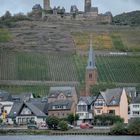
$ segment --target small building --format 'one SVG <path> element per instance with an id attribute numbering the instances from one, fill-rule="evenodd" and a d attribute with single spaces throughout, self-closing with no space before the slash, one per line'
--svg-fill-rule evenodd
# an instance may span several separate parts
<path id="1" fill-rule="evenodd" d="M 124 119 L 124 123 L 128 123 L 128 105 L 127 94 L 124 88 L 116 88 L 112 89 L 107 89 L 106 91 L 100 92 L 100 93 L 97 98 L 94 104 L 94 115 L 98 115 L 107 114 L 115 115 L 119 116 Z"/>
<path id="2" fill-rule="evenodd" d="M 77 94 L 75 88 L 76 87 L 51 87 L 50 90 L 48 97 L 48 115 L 51 116 L 56 116 L 60 118 L 68 117 L 66 116 L 71 113 L 75 113 L 75 110 L 77 102 Z"/>
<path id="3" fill-rule="evenodd" d="M 47 116 L 47 101 L 42 100 L 42 98 L 32 98 L 28 100 L 25 100 L 15 101 L 11 110 L 8 116 L 9 124 L 13 124 L 13 119 L 15 119 L 18 124 L 21 125 L 25 125 L 29 123 L 31 121 L 35 121 L 37 124 L 44 123 Z"/>
<path id="4" fill-rule="evenodd" d="M 83 122 L 91 122 L 93 119 L 93 104 L 96 98 L 97 97 L 91 96 L 81 96 L 78 101 L 77 108 L 77 112 L 75 113 L 79 115 L 79 120 L 77 121 L 77 125 L 79 125 Z"/>
<path id="5" fill-rule="evenodd" d="M 140 97 L 135 97 L 133 98 L 132 99 L 132 100 L 130 104 L 129 105 L 129 114 L 128 112 L 129 119 L 137 118 L 140 117 Z"/>

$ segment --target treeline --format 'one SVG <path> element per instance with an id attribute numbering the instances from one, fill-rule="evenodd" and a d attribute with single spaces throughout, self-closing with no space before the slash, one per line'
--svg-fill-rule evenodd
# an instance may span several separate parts
<path id="1" fill-rule="evenodd" d="M 31 20 L 28 16 L 23 14 L 24 13 L 18 13 L 13 15 L 8 11 L 6 11 L 4 15 L 0 17 L 0 28 L 7 27 L 9 28 L 14 27 L 16 26 L 15 22 L 20 21 L 27 20 Z"/>
<path id="2" fill-rule="evenodd" d="M 123 13 L 119 15 L 117 15 L 113 17 L 113 21 L 112 24 L 117 25 L 123 25 L 136 26 L 140 26 L 140 11 L 132 11 L 134 12 Z"/>

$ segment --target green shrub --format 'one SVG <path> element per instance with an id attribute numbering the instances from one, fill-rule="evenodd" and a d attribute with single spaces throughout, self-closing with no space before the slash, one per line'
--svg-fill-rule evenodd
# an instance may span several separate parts
<path id="1" fill-rule="evenodd" d="M 140 118 L 135 118 L 134 121 L 133 119 L 131 123 L 130 121 L 130 124 L 128 126 L 128 133 L 132 135 L 140 135 Z"/>
<path id="2" fill-rule="evenodd" d="M 123 123 L 119 122 L 118 123 L 117 122 L 111 130 L 110 134 L 117 135 L 123 135 L 127 134 L 127 128 L 125 128 L 125 125 Z"/>
<path id="3" fill-rule="evenodd" d="M 52 129 L 57 129 L 59 122 L 59 118 L 58 118 L 54 116 L 49 116 L 48 118 L 47 116 L 46 122 L 49 128 Z"/>
<path id="4" fill-rule="evenodd" d="M 112 115 L 98 115 L 94 117 L 94 123 L 97 125 L 99 125 L 99 121 L 100 123 L 100 125 L 108 125 L 112 125 L 118 122 L 122 123 L 125 121 L 123 119 L 118 116 Z"/>
<path id="5" fill-rule="evenodd" d="M 68 126 L 66 121 L 60 121 L 58 125 L 60 129 L 60 130 L 64 131 L 68 130 Z"/>

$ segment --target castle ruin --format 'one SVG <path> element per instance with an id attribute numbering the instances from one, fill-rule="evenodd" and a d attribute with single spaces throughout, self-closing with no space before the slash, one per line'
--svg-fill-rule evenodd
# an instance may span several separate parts
<path id="1" fill-rule="evenodd" d="M 97 23 L 111 23 L 112 21 L 112 16 L 111 12 L 107 12 L 104 14 L 99 14 L 98 11 L 98 7 L 92 7 L 92 0 L 85 0 L 84 5 L 84 12 L 80 12 L 80 13 L 78 12 L 77 11 L 76 16 L 75 20 L 92 20 L 96 22 Z M 43 4 L 44 10 L 51 10 L 55 10 L 51 9 L 50 2 L 50 0 L 43 0 Z M 68 14 L 65 14 L 63 19 L 71 19 L 71 17 L 70 13 L 66 13 Z M 56 11 L 56 8 L 55 11 L 55 12 L 54 11 L 51 13 L 58 13 Z M 59 14 L 57 18 L 55 17 L 56 20 L 58 18 L 59 19 Z"/>

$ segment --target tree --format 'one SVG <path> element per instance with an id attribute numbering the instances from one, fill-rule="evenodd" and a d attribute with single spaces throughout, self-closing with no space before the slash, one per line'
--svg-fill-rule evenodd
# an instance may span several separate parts
<path id="1" fill-rule="evenodd" d="M 92 86 L 91 85 L 90 92 L 91 94 L 96 96 L 97 95 L 98 95 L 100 91 L 104 91 L 109 88 L 114 88 L 117 86 L 115 84 L 111 83 L 105 83 L 107 84 L 103 83 L 98 83 L 100 84 L 96 84 Z"/>
<path id="2" fill-rule="evenodd" d="M 110 134 L 117 135 L 123 135 L 127 134 L 127 128 L 125 128 L 125 125 L 123 123 L 119 122 L 117 122 L 111 130 Z"/>
<path id="3" fill-rule="evenodd" d="M 140 118 L 136 118 L 132 120 L 133 121 L 129 123 L 131 124 L 128 125 L 128 133 L 132 135 L 139 135 L 140 133 Z"/>
<path id="4" fill-rule="evenodd" d="M 58 118 L 54 116 L 49 116 L 48 118 L 47 116 L 46 123 L 47 123 L 49 128 L 52 129 L 57 129 L 57 127 L 59 123 L 59 118 Z"/>
<path id="5" fill-rule="evenodd" d="M 67 120 L 71 125 L 75 123 L 73 122 L 76 121 L 79 119 L 79 115 L 77 114 L 73 115 L 75 114 L 72 113 L 68 115 Z"/>
<path id="6" fill-rule="evenodd" d="M 12 16 L 10 12 L 9 11 L 5 11 L 7 12 L 4 14 L 4 19 L 10 19 Z"/>
<path id="7" fill-rule="evenodd" d="M 68 126 L 67 122 L 62 120 L 63 121 L 60 121 L 58 125 L 60 128 L 60 130 L 64 131 L 68 130 Z"/>

